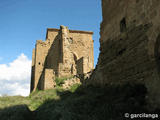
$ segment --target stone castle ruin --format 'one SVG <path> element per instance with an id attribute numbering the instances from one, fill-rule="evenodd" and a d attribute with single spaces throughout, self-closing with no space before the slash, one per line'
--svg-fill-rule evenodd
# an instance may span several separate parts
<path id="1" fill-rule="evenodd" d="M 98 63 L 92 75 L 90 80 L 88 80 L 88 84 L 98 85 L 103 86 L 110 84 L 123 84 L 129 82 L 132 84 L 136 83 L 145 85 L 147 89 L 148 93 L 148 97 L 151 103 L 160 103 L 160 43 L 160 0 L 102 0 L 102 10 L 103 20 L 101 24 L 100 52 Z"/>
<path id="2" fill-rule="evenodd" d="M 148 94 L 146 97 L 150 103 L 156 104 L 160 104 L 160 89 L 159 91 L 160 83 L 160 13 L 160 0 L 102 0 L 102 12 L 103 20 L 101 24 L 100 39 L 100 53 L 96 67 L 92 73 L 86 81 L 86 85 L 104 86 L 111 85 L 121 85 L 126 83 L 137 84 L 141 84 L 145 86 L 147 90 Z M 31 86 L 31 92 L 37 88 L 44 89 L 49 88 L 54 85 L 49 83 L 54 76 L 60 77 L 86 73 L 93 69 L 93 47 L 92 32 L 80 31 L 68 30 L 67 27 L 61 26 L 60 30 L 58 29 L 48 29 L 47 32 L 46 42 L 37 41 L 36 47 L 33 51 L 32 75 Z"/>
<path id="3" fill-rule="evenodd" d="M 87 31 L 70 30 L 66 27 L 64 26 L 60 26 L 60 29 L 48 28 L 47 31 L 46 40 L 47 41 L 37 40 L 36 45 L 34 50 L 33 48 L 32 59 L 32 63 L 31 84 L 31 92 L 36 90 L 37 89 L 43 90 L 46 89 L 53 88 L 55 84 L 54 79 L 56 77 L 67 77 L 82 74 L 89 72 L 94 69 L 94 65 L 93 44 L 93 40 L 92 38 L 93 32 Z"/>

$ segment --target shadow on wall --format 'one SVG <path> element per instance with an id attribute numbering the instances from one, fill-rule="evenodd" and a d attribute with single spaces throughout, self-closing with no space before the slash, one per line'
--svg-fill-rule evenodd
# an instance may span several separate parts
<path id="1" fill-rule="evenodd" d="M 35 75 L 36 74 L 32 74 L 31 77 L 31 82 L 30 86 L 31 84 L 30 92 L 32 92 L 34 88 L 35 84 L 35 79 L 34 81 Z M 33 65 L 31 69 L 31 73 L 35 73 L 35 65 Z"/>
<path id="2" fill-rule="evenodd" d="M 110 83 L 120 84 L 128 81 L 133 82 L 143 82 L 152 72 L 154 68 L 153 69 L 153 64 L 149 57 L 147 48 L 146 47 L 148 44 L 149 38 L 148 40 L 147 31 L 152 27 L 152 23 L 137 25 L 139 26 L 132 25 L 128 26 L 127 30 L 124 17 L 120 23 L 121 34 L 115 38 L 106 40 L 105 42 L 101 44 L 101 50 L 99 58 L 98 65 L 93 75 L 92 75 L 90 83 L 94 83 L 98 85 L 99 84 L 104 85 Z"/>
<path id="3" fill-rule="evenodd" d="M 58 71 L 59 71 L 58 67 L 59 69 L 59 64 L 58 64 L 61 60 L 62 53 L 61 50 L 62 48 L 58 46 L 61 46 L 62 42 L 61 44 L 60 37 L 61 37 L 60 35 L 60 31 L 53 41 L 53 43 L 52 43 L 50 48 L 48 52 L 44 62 L 42 74 L 40 75 L 40 79 L 39 79 L 37 87 L 39 90 L 43 90 L 45 80 L 44 82 L 44 79 L 45 69 L 53 69 L 55 73 L 55 76 L 58 76 Z"/>

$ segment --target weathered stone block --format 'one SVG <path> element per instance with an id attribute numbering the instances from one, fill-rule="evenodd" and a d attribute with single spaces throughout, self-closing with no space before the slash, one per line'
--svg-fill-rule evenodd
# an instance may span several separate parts
<path id="1" fill-rule="evenodd" d="M 54 69 L 45 69 L 44 78 L 44 90 L 47 89 L 51 89 L 55 87 L 56 85 L 55 80 L 54 82 L 55 78 L 55 74 L 53 70 Z"/>

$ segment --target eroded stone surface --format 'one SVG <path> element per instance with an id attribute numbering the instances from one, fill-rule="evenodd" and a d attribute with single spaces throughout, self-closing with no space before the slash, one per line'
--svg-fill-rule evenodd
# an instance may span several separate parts
<path id="1" fill-rule="evenodd" d="M 68 79 L 64 81 L 64 84 L 62 84 L 62 88 L 67 89 L 71 89 L 69 88 L 75 84 L 81 84 L 81 82 L 79 78 L 75 77 Z"/>
<path id="2" fill-rule="evenodd" d="M 42 90 L 44 89 L 48 89 L 55 85 L 54 81 L 53 83 L 55 77 L 67 77 L 86 73 L 94 69 L 94 65 L 93 46 L 93 40 L 92 38 L 93 32 L 86 31 L 82 31 L 70 30 L 65 26 L 60 26 L 60 29 L 55 29 L 51 28 L 47 29 L 46 41 L 38 40 L 37 40 L 35 49 L 33 50 L 32 65 L 31 89 L 31 91 L 33 91 L 37 89 L 37 88 Z"/>
<path id="3" fill-rule="evenodd" d="M 103 20 L 101 24 L 101 30 L 100 35 L 101 33 L 100 44 L 100 54 L 97 67 L 96 65 L 96 70 L 94 70 L 90 80 L 89 79 L 88 84 L 98 85 L 102 86 L 108 84 L 122 84 L 127 82 L 136 83 L 144 83 L 148 91 L 148 95 L 151 102 L 160 103 L 160 92 L 159 88 L 160 84 L 160 13 L 159 15 L 160 7 L 160 0 L 102 0 L 102 4 Z"/>

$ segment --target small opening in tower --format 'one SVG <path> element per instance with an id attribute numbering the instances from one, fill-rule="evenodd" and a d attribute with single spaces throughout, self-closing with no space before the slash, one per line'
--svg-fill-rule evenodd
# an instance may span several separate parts
<path id="1" fill-rule="evenodd" d="M 126 30 L 126 19 L 124 17 L 120 22 L 120 32 L 125 32 Z"/>
<path id="2" fill-rule="evenodd" d="M 117 55 L 122 55 L 126 50 L 126 48 L 124 48 L 120 50 Z"/>
<path id="3" fill-rule="evenodd" d="M 38 64 L 40 65 L 42 63 L 39 62 Z"/>

